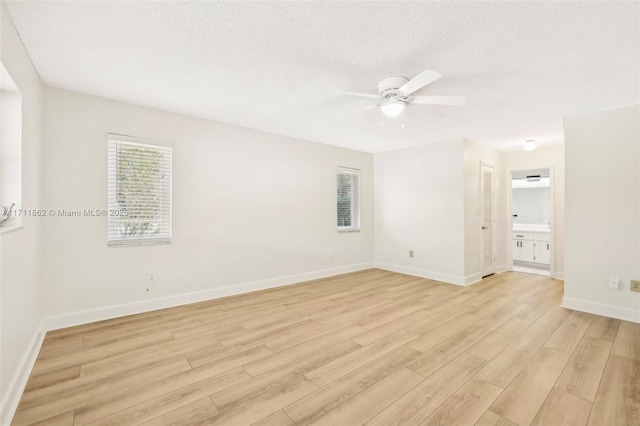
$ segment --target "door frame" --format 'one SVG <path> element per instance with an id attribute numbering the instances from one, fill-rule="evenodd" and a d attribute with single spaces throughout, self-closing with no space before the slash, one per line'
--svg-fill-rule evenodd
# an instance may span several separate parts
<path id="1" fill-rule="evenodd" d="M 550 277 L 556 279 L 556 272 L 555 257 L 556 249 L 555 226 L 555 190 L 554 165 L 533 165 L 525 168 L 510 168 L 506 170 L 507 194 L 506 200 L 507 210 L 507 241 L 511 242 L 513 238 L 512 196 L 512 172 L 541 169 L 549 169 L 549 211 L 550 233 Z M 507 269 L 513 272 L 513 259 L 512 244 L 506 244 L 507 250 Z"/>
<path id="2" fill-rule="evenodd" d="M 498 272 L 496 262 L 496 230 L 497 216 L 496 212 L 497 202 L 497 193 L 496 189 L 498 180 L 497 173 L 497 167 L 493 164 L 484 161 L 480 161 L 479 176 L 480 181 L 479 182 L 478 192 L 479 196 L 478 205 L 479 212 L 478 217 L 480 232 L 480 274 L 481 278 Z M 491 209 L 492 213 L 491 224 L 491 269 L 493 271 L 486 275 L 483 271 L 484 267 L 484 241 L 482 229 L 484 216 L 483 205 L 484 207 L 483 194 L 483 167 L 488 167 L 493 169 L 493 173 Z"/>

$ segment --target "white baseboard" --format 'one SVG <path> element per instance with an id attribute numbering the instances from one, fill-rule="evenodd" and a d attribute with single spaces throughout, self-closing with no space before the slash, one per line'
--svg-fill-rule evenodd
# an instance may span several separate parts
<path id="1" fill-rule="evenodd" d="M 640 310 L 625 308 L 582 299 L 563 297 L 562 302 L 562 307 L 574 310 L 590 313 L 617 319 L 638 323 L 640 323 Z"/>
<path id="2" fill-rule="evenodd" d="M 451 275 L 423 269 L 410 267 L 382 262 L 375 262 L 375 267 L 386 270 L 399 273 L 430 279 L 461 286 L 465 286 L 471 283 L 466 281 L 474 279 L 474 275 L 467 277 Z"/>
<path id="3" fill-rule="evenodd" d="M 555 271 L 554 274 L 553 278 L 559 280 L 564 280 L 564 273 L 560 271 Z"/>
<path id="4" fill-rule="evenodd" d="M 280 277 L 199 291 L 128 303 L 48 317 L 44 319 L 44 329 L 47 331 L 125 316 L 199 302 L 287 285 L 317 279 L 373 268 L 373 261 L 363 263 Z"/>
<path id="5" fill-rule="evenodd" d="M 508 271 L 507 265 L 505 264 L 501 265 L 496 266 L 496 273 L 499 274 L 503 273 L 504 272 Z"/>
<path id="6" fill-rule="evenodd" d="M 46 332 L 43 327 L 43 322 L 41 322 L 32 337 L 11 381 L 3 398 L 0 402 L 0 425 L 8 425 L 10 424 L 16 410 L 42 345 Z"/>
<path id="7" fill-rule="evenodd" d="M 465 286 L 467 286 L 473 284 L 482 280 L 482 276 L 481 273 L 476 273 L 469 275 L 465 276 L 464 280 Z"/>

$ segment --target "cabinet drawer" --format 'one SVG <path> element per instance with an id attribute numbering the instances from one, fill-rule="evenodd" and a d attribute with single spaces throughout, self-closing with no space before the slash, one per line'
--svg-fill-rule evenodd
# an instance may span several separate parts
<path id="1" fill-rule="evenodd" d="M 531 233 L 513 232 L 513 237 L 514 239 L 523 240 L 533 240 L 533 234 Z"/>
<path id="2" fill-rule="evenodd" d="M 546 242 L 550 242 L 550 234 L 548 233 L 541 233 L 539 234 L 535 234 L 535 241 Z"/>

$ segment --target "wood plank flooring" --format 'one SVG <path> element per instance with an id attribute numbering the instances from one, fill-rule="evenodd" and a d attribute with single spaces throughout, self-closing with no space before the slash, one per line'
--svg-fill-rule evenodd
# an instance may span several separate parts
<path id="1" fill-rule="evenodd" d="M 467 288 L 375 269 L 320 280 L 48 332 L 12 425 L 287 425 L 385 426 L 400 425 L 640 426 L 640 325 L 560 308 L 563 283 L 541 276 L 513 273 L 495 275 Z"/>

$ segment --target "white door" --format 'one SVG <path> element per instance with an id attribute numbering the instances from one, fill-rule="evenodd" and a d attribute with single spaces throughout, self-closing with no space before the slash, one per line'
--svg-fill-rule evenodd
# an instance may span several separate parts
<path id="1" fill-rule="evenodd" d="M 481 257 L 481 274 L 483 277 L 495 273 L 494 236 L 494 225 L 495 221 L 494 202 L 494 194 L 495 172 L 494 168 L 487 165 L 481 164 L 481 185 L 480 189 L 481 207 L 480 221 L 481 225 L 481 238 L 482 244 Z"/>

